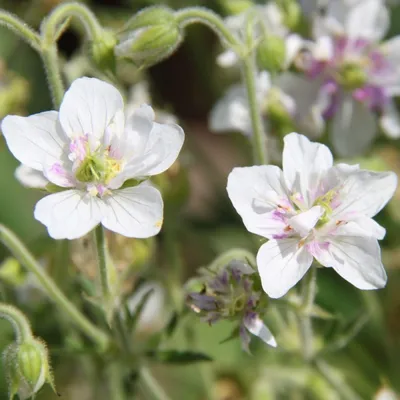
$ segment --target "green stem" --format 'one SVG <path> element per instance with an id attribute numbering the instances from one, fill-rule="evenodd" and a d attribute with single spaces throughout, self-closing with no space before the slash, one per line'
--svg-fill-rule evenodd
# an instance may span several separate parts
<path id="1" fill-rule="evenodd" d="M 299 317 L 299 325 L 301 338 L 303 357 L 306 362 L 310 362 L 314 355 L 313 340 L 313 330 L 312 326 L 311 313 L 312 307 L 314 303 L 316 292 L 316 267 L 312 265 L 309 271 L 304 278 L 302 282 L 301 293 L 302 299 L 301 310 L 301 314 Z"/>
<path id="2" fill-rule="evenodd" d="M 176 21 L 182 29 L 191 24 L 196 23 L 201 23 L 208 26 L 211 29 L 219 36 L 225 46 L 236 49 L 238 52 L 242 45 L 237 38 L 236 38 L 225 24 L 222 18 L 213 12 L 205 8 L 199 7 L 190 7 L 178 11 L 175 13 Z"/>
<path id="3" fill-rule="evenodd" d="M 102 225 L 98 225 L 95 229 L 94 233 L 97 252 L 97 257 L 101 288 L 103 298 L 106 302 L 110 296 L 110 289 L 108 276 L 107 263 L 107 244 L 104 229 Z"/>
<path id="4" fill-rule="evenodd" d="M 119 364 L 114 362 L 110 364 L 108 371 L 109 387 L 109 398 L 115 400 L 126 400 L 124 385 L 123 384 L 123 378 L 121 368 Z"/>
<path id="5" fill-rule="evenodd" d="M 349 387 L 343 379 L 333 371 L 331 367 L 322 360 L 319 360 L 314 363 L 316 369 L 321 375 L 334 389 L 339 395 L 340 399 L 347 400 L 361 400 L 361 398 L 353 391 L 351 387 Z"/>
<path id="6" fill-rule="evenodd" d="M 147 367 L 142 367 L 140 371 L 140 377 L 142 381 L 146 387 L 149 392 L 152 393 L 154 399 L 157 400 L 170 400 L 169 396 L 167 395 L 163 389 L 155 379 L 152 375 L 150 371 Z"/>
<path id="7" fill-rule="evenodd" d="M 252 136 L 253 158 L 254 163 L 260 165 L 264 165 L 268 163 L 267 148 L 266 137 L 260 107 L 259 101 L 257 97 L 256 84 L 256 80 L 257 72 L 255 62 L 255 57 L 252 51 L 242 62 L 242 79 L 246 87 L 249 107 L 252 126 Z"/>
<path id="8" fill-rule="evenodd" d="M 56 38 L 59 27 L 69 18 L 75 18 L 80 21 L 85 30 L 86 35 L 90 40 L 94 40 L 102 34 L 102 27 L 99 23 L 95 15 L 84 5 L 77 3 L 66 3 L 58 6 L 54 10 L 43 23 L 42 30 L 43 40 L 48 43 L 53 43 Z"/>
<path id="9" fill-rule="evenodd" d="M 38 34 L 24 22 L 14 15 L 10 13 L 0 10 L 0 25 L 3 25 L 11 30 L 24 40 L 33 48 L 40 53 L 40 38 Z"/>
<path id="10" fill-rule="evenodd" d="M 53 103 L 54 107 L 58 110 L 60 106 L 65 92 L 64 87 L 62 80 L 60 67 L 58 57 L 58 52 L 56 44 L 47 44 L 43 43 L 42 46 L 41 54 L 50 88 Z"/>
<path id="11" fill-rule="evenodd" d="M 0 317 L 8 320 L 12 324 L 17 338 L 17 342 L 20 343 L 32 338 L 33 334 L 29 322 L 23 313 L 19 310 L 11 305 L 0 303 Z"/>
<path id="12" fill-rule="evenodd" d="M 0 224 L 0 240 L 20 262 L 23 265 L 32 273 L 34 274 L 47 294 L 70 318 L 80 329 L 98 345 L 101 350 L 105 350 L 109 344 L 109 340 L 106 334 L 100 330 L 89 321 L 61 291 L 51 278 L 35 259 L 29 251 L 16 236 L 16 235 L 7 228 Z"/>

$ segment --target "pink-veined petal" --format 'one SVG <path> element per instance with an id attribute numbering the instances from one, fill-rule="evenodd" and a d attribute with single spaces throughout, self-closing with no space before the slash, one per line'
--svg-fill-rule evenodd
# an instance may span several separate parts
<path id="1" fill-rule="evenodd" d="M 322 179 L 327 171 L 332 167 L 333 161 L 332 155 L 329 149 L 324 145 L 317 143 L 311 142 L 304 136 L 296 133 L 292 133 L 284 137 L 283 164 L 283 172 L 287 186 L 293 193 L 297 192 L 302 195 L 305 206 L 311 206 L 315 198 L 316 192 Z"/>
<path id="2" fill-rule="evenodd" d="M 95 78 L 90 78 L 84 77 L 75 80 L 67 91 L 61 104 L 59 114 L 60 122 L 66 134 L 71 138 L 88 134 L 100 139 L 105 135 L 107 128 L 117 131 L 114 134 L 119 134 L 122 127 L 123 121 L 121 117 L 124 107 L 122 96 L 116 88 L 110 84 Z"/>
<path id="3" fill-rule="evenodd" d="M 102 219 L 102 224 L 108 229 L 125 236 L 139 238 L 146 238 L 157 235 L 161 228 L 163 220 L 163 202 L 160 192 L 155 188 L 145 183 L 143 183 L 137 186 L 113 191 L 112 194 L 103 198 L 104 203 L 107 207 L 107 213 Z"/>
<path id="4" fill-rule="evenodd" d="M 385 286 L 387 280 L 387 276 L 381 261 L 381 256 L 379 244 L 375 238 L 367 237 L 345 236 L 336 236 L 330 240 L 329 246 L 322 251 L 316 258 L 322 265 L 333 268 L 338 274 L 359 289 L 368 290 L 381 288 Z"/>
<path id="5" fill-rule="evenodd" d="M 40 200 L 36 205 L 34 212 L 35 218 L 47 227 L 49 235 L 55 239 L 75 239 L 83 236 L 93 229 L 100 221 L 103 213 L 101 200 L 99 198 L 90 196 L 85 192 L 77 190 L 67 190 L 61 192 L 49 195 Z"/>
<path id="6" fill-rule="evenodd" d="M 13 115 L 5 117 L 2 122 L 1 127 L 4 136 L 11 153 L 23 164 L 41 172 L 46 164 L 55 162 L 60 159 L 67 144 L 67 140 L 58 122 L 58 113 L 55 111 L 50 111 L 37 114 L 27 117 L 13 116 Z"/>
<path id="7" fill-rule="evenodd" d="M 257 263 L 258 269 L 261 279 L 263 289 L 271 298 L 279 298 L 286 294 L 305 274 L 310 267 L 314 257 L 306 250 L 305 246 L 299 246 L 299 239 L 285 239 L 275 240 L 273 239 L 262 245 L 257 255 Z"/>

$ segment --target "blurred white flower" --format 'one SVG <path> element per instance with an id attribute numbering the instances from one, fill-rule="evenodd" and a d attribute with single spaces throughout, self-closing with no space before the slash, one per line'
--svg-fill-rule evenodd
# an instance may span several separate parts
<path id="1" fill-rule="evenodd" d="M 51 183 L 57 187 L 58 192 L 47 196 L 37 203 L 34 214 L 36 219 L 46 225 L 50 236 L 56 239 L 73 239 L 83 236 L 100 223 L 108 229 L 129 237 L 143 238 L 156 235 L 161 228 L 163 215 L 163 204 L 160 192 L 142 180 L 152 175 L 160 174 L 170 167 L 177 157 L 183 144 L 184 136 L 183 130 L 176 125 L 154 123 L 154 112 L 150 106 L 144 105 L 137 109 L 125 122 L 123 101 L 120 94 L 112 85 L 93 78 L 82 78 L 75 81 L 65 95 L 59 112 L 49 111 L 27 117 L 7 116 L 1 126 L 9 149 L 22 164 L 39 172 Z M 38 182 L 35 174 L 30 185 L 35 187 Z M 22 175 L 26 185 L 28 174 Z"/>
<path id="2" fill-rule="evenodd" d="M 376 289 L 385 286 L 387 277 L 381 261 L 380 248 L 377 240 L 383 239 L 386 230 L 372 219 L 385 205 L 393 195 L 397 185 L 397 175 L 391 172 L 380 173 L 361 170 L 356 166 L 341 164 L 334 166 L 331 151 L 324 145 L 310 142 L 305 136 L 294 133 L 285 136 L 283 155 L 283 171 L 277 167 L 270 165 L 235 168 L 229 175 L 227 188 L 228 194 L 236 210 L 241 216 L 248 231 L 270 239 L 260 247 L 257 257 L 257 263 L 264 291 L 271 297 L 277 298 L 282 296 L 301 279 L 310 267 L 314 258 L 323 266 L 332 268 L 340 275 L 359 289 Z"/>
<path id="3" fill-rule="evenodd" d="M 376 394 L 375 393 L 374 400 L 399 400 L 399 398 L 395 392 L 391 389 L 387 387 L 382 387 Z"/>
<path id="4" fill-rule="evenodd" d="M 292 96 L 306 108 L 313 110 L 315 118 L 319 119 L 323 129 L 323 120 L 333 120 L 330 129 L 331 139 L 335 149 L 340 156 L 349 156 L 361 153 L 367 149 L 378 132 L 378 123 L 388 136 L 394 138 L 400 138 L 400 118 L 391 97 L 400 94 L 400 35 L 382 44 L 380 42 L 387 32 L 389 24 L 389 13 L 383 0 L 339 0 L 329 2 L 325 13 L 315 16 L 313 28 L 315 43 L 308 43 L 302 57 L 297 59 L 297 65 L 305 73 L 305 78 L 292 75 L 281 78 L 289 81 L 288 86 L 293 88 Z M 306 87 L 311 95 L 304 97 L 300 87 Z"/>
<path id="5" fill-rule="evenodd" d="M 238 39 L 243 41 L 246 36 L 247 26 L 249 18 L 254 18 L 255 24 L 254 29 L 255 35 L 255 39 L 259 39 L 265 36 L 276 37 L 281 38 L 284 42 L 285 49 L 284 66 L 287 67 L 291 64 L 301 47 L 303 42 L 299 35 L 290 33 L 289 29 L 284 25 L 284 17 L 278 5 L 274 2 L 269 2 L 263 6 L 257 6 L 251 7 L 245 11 L 237 15 L 232 16 L 225 18 L 225 23 Z M 222 67 L 230 67 L 234 66 L 238 63 L 239 59 L 237 55 L 233 50 L 229 49 L 220 54 L 217 58 L 217 64 Z"/>
<path id="6" fill-rule="evenodd" d="M 160 331 L 165 325 L 167 321 L 168 315 L 166 312 L 166 295 L 165 290 L 159 282 L 149 282 L 140 286 L 127 301 L 127 306 L 131 314 L 132 314 L 136 311 L 144 297 L 150 292 L 141 312 L 137 323 L 136 330 L 137 334 L 151 333 Z"/>

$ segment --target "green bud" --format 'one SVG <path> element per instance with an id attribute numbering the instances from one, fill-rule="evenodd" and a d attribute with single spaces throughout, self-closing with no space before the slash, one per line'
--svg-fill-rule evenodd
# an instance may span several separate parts
<path id="1" fill-rule="evenodd" d="M 164 7 L 150 7 L 135 15 L 127 24 L 124 30 L 127 34 L 121 38 L 120 42 L 115 48 L 115 53 L 117 57 L 129 59 L 138 67 L 149 67 L 159 62 L 167 57 L 175 51 L 182 41 L 183 36 L 175 17 L 174 12 L 168 8 Z"/>
<path id="2" fill-rule="evenodd" d="M 355 63 L 344 63 L 341 67 L 338 76 L 339 81 L 345 88 L 349 90 L 353 90 L 364 86 L 367 81 L 367 75 L 363 67 Z"/>
<path id="3" fill-rule="evenodd" d="M 254 4 L 251 0 L 220 0 L 222 6 L 228 15 L 236 15 L 241 13 L 245 11 L 249 8 L 255 5 Z"/>
<path id="4" fill-rule="evenodd" d="M 41 388 L 47 382 L 54 388 L 49 362 L 47 349 L 44 343 L 35 338 L 30 338 L 21 343 L 14 343 L 7 347 L 3 354 L 3 360 L 8 379 L 10 400 L 17 394 L 21 400 L 27 399 L 34 396 Z"/>
<path id="5" fill-rule="evenodd" d="M 271 35 L 267 35 L 260 43 L 257 49 L 257 60 L 260 68 L 272 72 L 278 72 L 282 70 L 285 62 L 286 54 L 286 47 L 285 40 L 278 36 Z"/>
<path id="6" fill-rule="evenodd" d="M 20 264 L 15 258 L 9 257 L 0 264 L 0 279 L 14 286 L 18 286 L 22 285 L 25 281 L 26 277 L 26 273 L 22 268 Z"/>
<path id="7" fill-rule="evenodd" d="M 117 43 L 117 38 L 112 32 L 107 30 L 103 30 L 102 36 L 98 38 L 93 42 L 91 50 L 93 59 L 96 64 L 101 70 L 114 72 L 116 67 L 116 62 L 115 58 L 114 49 Z"/>
<path id="8" fill-rule="evenodd" d="M 283 22 L 285 26 L 291 30 L 293 30 L 297 27 L 301 20 L 301 8 L 299 2 L 296 0 L 277 0 L 277 4 L 283 16 Z"/>
<path id="9" fill-rule="evenodd" d="M 292 116 L 285 105 L 282 98 L 282 93 L 279 89 L 275 88 L 271 88 L 268 94 L 264 105 L 264 109 L 272 128 L 278 135 L 282 137 L 286 134 L 293 131 L 294 129 Z"/>

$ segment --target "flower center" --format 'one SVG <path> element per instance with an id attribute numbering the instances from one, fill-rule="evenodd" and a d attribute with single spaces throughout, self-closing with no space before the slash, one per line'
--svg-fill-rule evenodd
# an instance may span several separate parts
<path id="1" fill-rule="evenodd" d="M 96 139 L 94 139 L 88 135 L 84 136 L 73 140 L 70 146 L 70 158 L 74 163 L 75 176 L 78 181 L 88 184 L 97 184 L 106 185 L 116 176 L 122 171 L 122 160 L 116 159 L 111 156 L 111 146 L 106 147 Z"/>
<path id="2" fill-rule="evenodd" d="M 353 62 L 344 62 L 338 69 L 337 76 L 337 80 L 345 89 L 350 90 L 354 90 L 363 87 L 367 82 L 368 77 L 364 67 L 361 63 Z"/>

